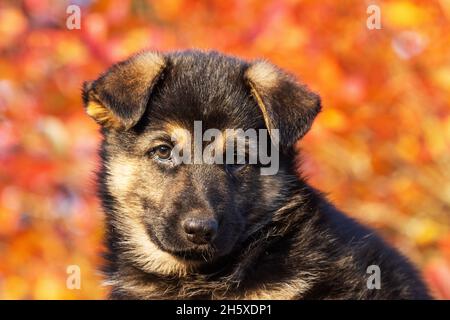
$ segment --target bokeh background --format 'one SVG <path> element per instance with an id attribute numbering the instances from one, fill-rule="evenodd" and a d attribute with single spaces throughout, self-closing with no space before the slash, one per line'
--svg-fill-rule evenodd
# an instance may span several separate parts
<path id="1" fill-rule="evenodd" d="M 298 145 L 303 150 L 304 170 L 313 185 L 328 193 L 330 199 L 350 215 L 375 228 L 390 242 L 417 264 L 436 298 L 450 300 L 450 1 L 339 1 L 331 0 L 233 1 L 131 0 L 99 1 L 0 1 L 0 299 L 103 299 L 109 290 L 100 285 L 102 279 L 98 271 L 102 246 L 102 214 L 95 196 L 94 172 L 98 165 L 96 150 L 99 140 L 98 128 L 84 113 L 79 90 L 84 80 L 93 79 L 110 64 L 144 48 L 163 50 L 193 48 L 214 49 L 248 58 L 266 58 L 295 74 L 322 96 L 324 108 L 307 137 Z M 366 26 L 367 8 L 372 3 L 381 7 L 382 30 L 369 30 Z M 81 290 L 66 289 L 66 268 L 70 265 L 81 266 Z M 81 7 L 81 30 L 68 30 L 66 9 L 70 3 Z"/>

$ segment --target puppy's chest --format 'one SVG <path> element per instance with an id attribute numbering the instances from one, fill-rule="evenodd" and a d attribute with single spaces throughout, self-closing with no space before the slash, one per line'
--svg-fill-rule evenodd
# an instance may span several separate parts
<path id="1" fill-rule="evenodd" d="M 112 291 L 122 292 L 123 298 L 140 299 L 229 299 L 263 300 L 267 299 L 282 300 L 297 299 L 310 289 L 311 285 L 308 281 L 300 279 L 292 279 L 280 281 L 276 283 L 266 283 L 262 281 L 258 284 L 251 287 L 246 287 L 242 285 L 237 286 L 225 280 L 219 281 L 196 281 L 179 279 L 167 281 L 160 280 L 156 281 L 122 281 L 114 285 L 116 288 Z"/>

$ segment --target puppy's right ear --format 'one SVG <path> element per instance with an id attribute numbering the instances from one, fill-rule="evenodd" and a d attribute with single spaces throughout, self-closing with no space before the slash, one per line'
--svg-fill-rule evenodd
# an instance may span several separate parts
<path id="1" fill-rule="evenodd" d="M 83 101 L 87 114 L 91 116 L 94 120 L 105 128 L 120 129 L 128 130 L 138 123 L 145 112 L 152 89 L 158 80 L 166 64 L 164 57 L 160 54 L 152 52 L 145 52 L 133 56 L 126 60 L 113 65 L 109 70 L 94 81 L 84 83 L 82 93 Z"/>

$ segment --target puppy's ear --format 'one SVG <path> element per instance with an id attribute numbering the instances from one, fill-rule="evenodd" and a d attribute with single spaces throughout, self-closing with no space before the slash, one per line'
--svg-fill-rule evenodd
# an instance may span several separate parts
<path id="1" fill-rule="evenodd" d="M 321 109 L 320 97 L 310 91 L 304 86 L 296 82 L 294 78 L 273 65 L 264 61 L 257 61 L 249 66 L 245 73 L 245 77 L 249 84 L 253 95 L 261 110 L 268 130 L 274 141 L 273 129 L 279 129 L 279 142 L 282 149 L 285 150 L 290 149 L 310 128 L 315 118 Z"/>
<path id="2" fill-rule="evenodd" d="M 149 52 L 145 52 L 136 55 L 126 60 L 113 65 L 110 69 L 96 80 L 91 82 L 85 82 L 83 86 L 83 101 L 87 114 L 91 116 L 94 120 L 104 127 L 116 129 L 123 129 L 127 130 L 133 127 L 140 119 L 145 112 L 152 89 L 160 76 L 166 64 L 164 57 L 157 53 Z"/>

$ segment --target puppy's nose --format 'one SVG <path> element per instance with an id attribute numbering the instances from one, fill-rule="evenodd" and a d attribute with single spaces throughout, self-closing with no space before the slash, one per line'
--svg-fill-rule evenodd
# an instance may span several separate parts
<path id="1" fill-rule="evenodd" d="M 196 244 L 205 244 L 211 242 L 214 238 L 217 232 L 218 226 L 218 222 L 214 219 L 189 218 L 184 221 L 182 225 L 185 232 L 188 240 Z"/>

